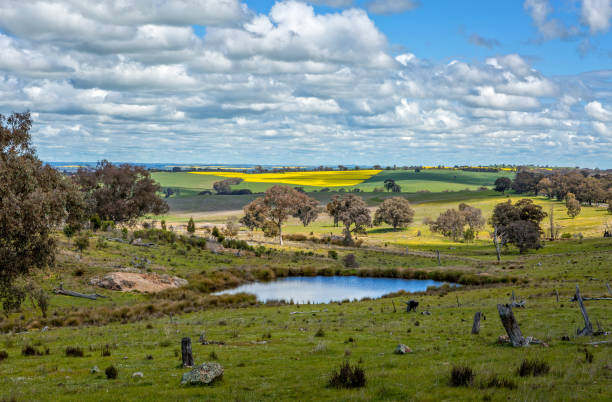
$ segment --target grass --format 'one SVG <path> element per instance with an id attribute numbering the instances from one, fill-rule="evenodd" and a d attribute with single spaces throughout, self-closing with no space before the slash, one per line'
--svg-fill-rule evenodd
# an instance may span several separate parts
<path id="1" fill-rule="evenodd" d="M 578 283 L 583 297 L 606 296 L 605 282 L 612 282 L 612 239 L 601 239 L 601 226 L 611 217 L 600 207 L 583 207 L 582 215 L 570 220 L 564 213 L 563 204 L 541 198 L 533 198 L 548 212 L 553 205 L 556 223 L 573 236 L 567 240 L 547 241 L 543 249 L 520 255 L 513 247 L 503 251 L 502 264 L 496 264 L 494 250 L 484 229 L 478 240 L 470 243 L 453 242 L 429 231 L 421 221 L 463 201 L 482 209 L 487 218 L 495 204 L 510 198 L 487 191 L 452 192 L 405 194 L 415 206 L 415 221 L 408 229 L 395 232 L 386 227 L 370 229 L 361 248 L 330 246 L 307 241 L 293 241 L 282 247 L 256 233 L 242 231 L 239 238 L 263 244 L 265 253 L 225 251 L 217 254 L 177 241 L 155 240 L 156 247 L 141 247 L 109 241 L 106 248 L 91 247 L 80 255 L 66 238 L 58 234 L 59 249 L 57 268 L 40 271 L 35 279 L 48 290 L 62 283 L 66 289 L 109 296 L 95 301 L 52 294 L 46 320 L 27 302 L 21 311 L 1 319 L 0 328 L 13 332 L 0 334 L 0 386 L 2 398 L 20 400 L 298 400 L 306 398 L 314 400 L 519 400 L 584 399 L 584 394 L 594 401 L 611 399 L 612 345 L 587 346 L 590 341 L 610 340 L 610 336 L 578 337 L 574 329 L 584 326 L 578 305 L 570 300 Z M 210 296 L 211 291 L 257 280 L 267 280 L 290 275 L 354 275 L 407 278 L 428 278 L 465 284 L 456 290 L 447 287 L 417 294 L 398 293 L 379 299 L 311 306 L 279 303 L 261 304 L 250 295 Z M 190 285 L 155 295 L 114 292 L 89 286 L 90 278 L 131 266 L 135 257 L 146 262 L 145 271 L 186 278 Z M 209 387 L 181 387 L 180 338 L 190 336 L 196 365 L 212 359 L 225 367 L 224 379 Z M 496 342 L 504 332 L 495 305 L 508 302 L 513 291 L 527 306 L 513 311 L 523 334 L 545 341 L 548 346 L 513 348 Z M 180 197 L 170 202 L 214 202 L 216 207 L 170 213 L 167 220 L 178 227 L 192 215 L 200 227 L 205 223 L 219 224 L 238 212 L 222 212 L 222 196 Z M 306 228 L 291 219 L 284 231 L 309 237 L 341 232 L 326 216 Z M 591 320 L 609 331 L 612 327 L 611 304 L 604 301 L 585 301 Z M 431 315 L 404 312 L 402 300 L 417 299 L 420 311 L 430 311 Z M 484 314 L 479 335 L 471 335 L 472 319 L 477 310 Z M 363 193 L 372 208 L 392 194 Z M 392 352 L 400 342 L 410 347 L 413 353 L 398 356 Z M 232 195 L 224 202 L 232 207 L 250 198 Z M 359 267 L 345 267 L 343 260 L 352 253 Z M 203 345 L 196 341 L 202 333 L 219 344 Z M 67 347 L 81 349 L 83 357 L 73 358 Z M 324 202 L 334 193 L 311 193 Z M 362 377 L 365 387 L 345 388 L 347 384 L 360 384 Z M 464 369 L 453 376 L 453 368 L 470 368 L 471 375 Z M 132 378 L 133 372 L 143 372 L 144 378 Z M 442 253 L 439 267 L 434 251 Z M 105 371 L 92 374 L 94 365 Z M 385 170 L 378 175 L 399 173 Z"/>

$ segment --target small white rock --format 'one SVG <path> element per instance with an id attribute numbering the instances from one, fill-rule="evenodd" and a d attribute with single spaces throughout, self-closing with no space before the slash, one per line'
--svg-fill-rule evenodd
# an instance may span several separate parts
<path id="1" fill-rule="evenodd" d="M 141 372 L 134 372 L 132 375 L 132 377 L 137 378 L 143 378 L 144 376 L 145 375 Z"/>

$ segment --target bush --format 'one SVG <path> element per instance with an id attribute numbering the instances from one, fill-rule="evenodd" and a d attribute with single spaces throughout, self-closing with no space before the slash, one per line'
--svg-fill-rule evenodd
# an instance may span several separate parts
<path id="1" fill-rule="evenodd" d="M 356 258 L 354 254 L 348 254 L 344 256 L 342 260 L 346 268 L 357 268 L 360 266 L 359 265 L 356 260 Z"/>
<path id="2" fill-rule="evenodd" d="M 101 353 L 102 356 L 105 357 L 111 356 L 110 346 L 107 344 L 102 348 Z"/>
<path id="3" fill-rule="evenodd" d="M 328 384 L 329 387 L 342 388 L 353 388 L 364 387 L 366 384 L 365 370 L 358 365 L 353 366 L 352 367 L 348 361 L 341 365 L 338 371 L 332 372 Z"/>
<path id="4" fill-rule="evenodd" d="M 27 345 L 22 348 L 22 355 L 25 356 L 41 356 L 45 354 L 49 355 L 49 349 L 45 348 L 44 352 L 30 345 Z"/>
<path id="5" fill-rule="evenodd" d="M 333 259 L 336 260 L 338 259 L 338 253 L 334 250 L 328 250 L 328 257 Z"/>
<path id="6" fill-rule="evenodd" d="M 76 232 L 76 230 L 74 226 L 68 224 L 64 226 L 63 231 L 64 235 L 68 238 L 71 238 Z"/>
<path id="7" fill-rule="evenodd" d="M 313 335 L 316 337 L 324 337 L 325 335 L 325 334 L 322 328 L 319 328 L 315 334 Z"/>
<path id="8" fill-rule="evenodd" d="M 480 384 L 480 388 L 497 388 L 516 389 L 517 385 L 514 381 L 508 378 L 498 376 L 494 374 L 490 376 Z"/>
<path id="9" fill-rule="evenodd" d="M 548 363 L 544 361 L 535 359 L 531 360 L 527 359 L 520 364 L 518 371 L 519 376 L 523 377 L 530 376 L 538 376 L 547 374 L 550 370 L 550 367 Z"/>
<path id="10" fill-rule="evenodd" d="M 80 347 L 76 347 L 68 346 L 65 351 L 66 356 L 71 357 L 83 357 L 84 355 L 83 351 Z"/>
<path id="11" fill-rule="evenodd" d="M 572 237 L 571 233 L 566 232 L 561 235 L 562 240 L 563 239 L 570 239 Z"/>
<path id="12" fill-rule="evenodd" d="M 94 232 L 101 228 L 102 225 L 102 221 L 100 217 L 96 214 L 90 218 L 90 222 L 91 228 Z"/>
<path id="13" fill-rule="evenodd" d="M 3 350 L 1 351 L 0 352 L 0 361 L 2 361 L 8 358 L 8 354 L 7 351 Z"/>
<path id="14" fill-rule="evenodd" d="M 467 386 L 473 383 L 474 377 L 474 373 L 472 369 L 468 366 L 454 366 L 451 371 L 451 386 Z"/>
<path id="15" fill-rule="evenodd" d="M 112 365 L 105 369 L 105 372 L 107 379 L 116 379 L 118 375 L 118 370 Z"/>
<path id="16" fill-rule="evenodd" d="M 84 250 L 88 248 L 90 244 L 89 241 L 89 236 L 85 233 L 76 238 L 75 243 L 75 245 L 82 254 L 83 250 Z"/>

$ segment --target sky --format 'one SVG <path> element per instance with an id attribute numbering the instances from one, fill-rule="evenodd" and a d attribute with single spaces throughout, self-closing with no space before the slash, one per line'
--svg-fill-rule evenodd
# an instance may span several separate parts
<path id="1" fill-rule="evenodd" d="M 424 165 L 528 164 L 612 168 L 612 0 L 315 0 L 311 1 L 225 0 L 4 0 L 0 2 L 0 114 L 30 110 L 34 119 L 32 137 L 40 158 L 46 161 L 117 161 L 161 163 Z"/>

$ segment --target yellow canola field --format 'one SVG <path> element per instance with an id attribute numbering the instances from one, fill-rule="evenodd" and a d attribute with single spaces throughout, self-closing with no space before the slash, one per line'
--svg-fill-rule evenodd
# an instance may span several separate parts
<path id="1" fill-rule="evenodd" d="M 373 176 L 381 172 L 381 170 L 352 170 L 350 171 L 315 171 L 297 172 L 275 173 L 266 173 L 252 174 L 237 172 L 188 172 L 192 174 L 210 175 L 231 178 L 242 178 L 245 182 L 260 183 L 280 183 L 296 185 L 325 187 L 346 186 L 351 186 L 359 184 Z"/>

